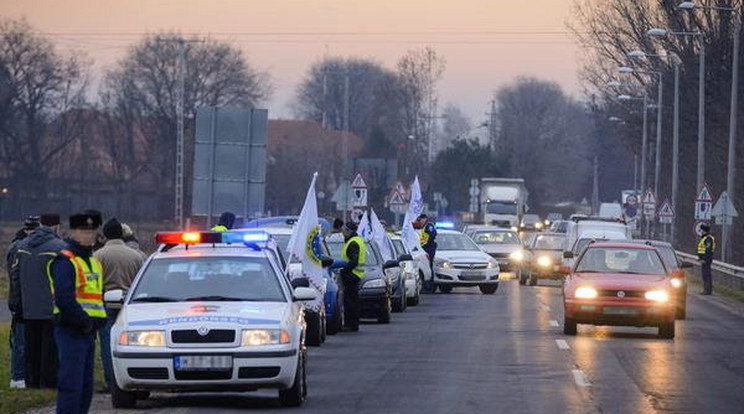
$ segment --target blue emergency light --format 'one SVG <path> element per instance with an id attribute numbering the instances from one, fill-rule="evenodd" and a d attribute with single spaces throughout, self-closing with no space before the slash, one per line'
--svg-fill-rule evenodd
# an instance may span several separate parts
<path id="1" fill-rule="evenodd" d="M 451 230 L 455 229 L 455 223 L 451 222 L 437 222 L 435 225 L 436 228 L 440 229 Z"/>
<path id="2" fill-rule="evenodd" d="M 259 230 L 241 230 L 237 231 L 229 231 L 222 234 L 222 243 L 263 243 L 267 242 L 270 238 L 270 236 L 267 232 Z"/>

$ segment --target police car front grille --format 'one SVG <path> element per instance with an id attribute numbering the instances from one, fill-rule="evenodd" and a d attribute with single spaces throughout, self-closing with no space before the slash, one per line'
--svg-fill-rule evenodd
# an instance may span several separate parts
<path id="1" fill-rule="evenodd" d="M 167 368 L 135 367 L 133 368 L 128 368 L 127 372 L 131 378 L 135 379 L 148 380 L 167 380 L 169 377 Z"/>
<path id="2" fill-rule="evenodd" d="M 235 330 L 214 329 L 202 336 L 197 330 L 174 330 L 171 334 L 172 342 L 177 344 L 200 343 L 230 343 L 234 342 L 236 333 Z"/>
<path id="3" fill-rule="evenodd" d="M 452 265 L 456 269 L 468 270 L 481 269 L 486 269 L 488 265 L 485 263 L 456 263 Z"/>

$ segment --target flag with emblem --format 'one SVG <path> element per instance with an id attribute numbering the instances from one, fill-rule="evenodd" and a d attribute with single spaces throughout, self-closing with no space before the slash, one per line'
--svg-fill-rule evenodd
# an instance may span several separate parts
<path id="1" fill-rule="evenodd" d="M 317 176 L 317 171 L 313 176 L 300 216 L 294 226 L 287 249 L 290 256 L 290 263 L 301 263 L 301 272 L 290 272 L 290 276 L 294 278 L 299 276 L 306 277 L 309 281 L 311 286 L 320 293 L 318 298 L 310 304 L 309 308 L 314 309 L 321 305 L 324 292 L 323 268 L 321 261 L 321 229 L 318 219 L 317 203 L 315 187 Z"/>
<path id="2" fill-rule="evenodd" d="M 402 227 L 402 238 L 409 250 L 414 250 L 419 247 L 419 241 L 418 236 L 412 224 L 423 211 L 424 205 L 419 183 L 417 175 L 411 188 L 411 197 L 408 209 L 405 215 Z"/>
<path id="3" fill-rule="evenodd" d="M 367 211 L 365 211 L 362 216 L 358 225 L 357 234 L 361 237 L 366 241 L 372 240 L 372 229 L 370 225 L 369 217 Z"/>
<path id="4" fill-rule="evenodd" d="M 370 218 L 371 238 L 375 241 L 379 248 L 381 254 L 384 261 L 394 260 L 395 256 L 389 243 L 384 239 L 387 237 L 385 228 L 384 227 L 373 209 L 371 211 Z"/>

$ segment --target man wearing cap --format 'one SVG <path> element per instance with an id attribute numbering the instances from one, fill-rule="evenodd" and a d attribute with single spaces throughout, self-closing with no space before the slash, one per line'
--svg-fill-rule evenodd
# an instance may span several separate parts
<path id="1" fill-rule="evenodd" d="M 25 329 L 26 385 L 31 388 L 55 388 L 57 383 L 57 349 L 54 341 L 53 308 L 53 300 L 47 270 L 49 263 L 66 245 L 59 236 L 60 217 L 56 214 L 41 214 L 40 219 L 40 226 L 26 238 L 19 247 L 17 255 L 17 274 L 20 280 L 21 292 L 21 300 Z"/>
<path id="2" fill-rule="evenodd" d="M 122 231 L 122 239 L 127 246 L 131 248 L 137 252 L 143 257 L 143 261 L 147 259 L 147 255 L 142 250 L 140 246 L 139 242 L 130 226 L 125 223 L 121 223 Z"/>
<path id="3" fill-rule="evenodd" d="M 222 213 L 217 225 L 213 226 L 209 231 L 222 232 L 226 232 L 231 229 L 232 229 L 235 222 L 236 217 L 234 213 L 229 212 Z"/>
<path id="4" fill-rule="evenodd" d="M 123 239 L 123 228 L 121 224 L 115 217 L 105 223 L 103 227 L 103 234 L 106 239 L 105 245 L 94 253 L 94 257 L 101 263 L 103 271 L 104 292 L 112 290 L 119 290 L 128 291 L 137 273 L 144 262 L 144 258 L 136 251 L 126 245 Z M 106 386 L 103 391 L 109 393 L 114 381 L 110 345 L 110 331 L 121 308 L 120 304 L 105 303 L 107 324 L 99 332 L 99 338 L 101 349 L 101 356 Z"/>
<path id="5" fill-rule="evenodd" d="M 710 233 L 710 226 L 707 224 L 702 224 L 700 227 L 702 231 L 702 235 L 699 240 L 697 247 L 697 254 L 699 258 L 701 266 L 701 275 L 703 282 L 703 290 L 700 294 L 707 295 L 712 295 L 712 271 L 711 267 L 716 246 L 715 239 Z"/>
<path id="6" fill-rule="evenodd" d="M 359 329 L 359 322 L 361 311 L 361 307 L 358 294 L 360 281 L 364 276 L 363 266 L 366 259 L 366 247 L 362 238 L 357 235 L 357 225 L 352 222 L 347 222 L 342 228 L 342 232 L 345 240 L 345 244 L 342 251 L 342 258 L 345 262 L 340 272 L 342 280 L 344 292 L 344 324 L 343 331 L 348 332 L 357 332 Z"/>
<path id="7" fill-rule="evenodd" d="M 57 414 L 69 414 L 87 413 L 90 407 L 93 391 L 95 337 L 96 331 L 106 323 L 106 315 L 103 303 L 103 271 L 100 262 L 93 256 L 92 251 L 96 241 L 97 231 L 101 224 L 99 216 L 83 213 L 70 216 L 70 238 L 66 247 L 50 263 L 48 275 L 51 282 L 54 304 L 55 326 L 54 330 L 59 358 L 57 405 Z"/>
<path id="8" fill-rule="evenodd" d="M 19 248 L 25 240 L 39 225 L 39 217 L 35 216 L 28 216 L 24 222 L 24 227 L 18 231 L 12 241 L 6 257 L 9 281 L 9 286 L 8 307 L 12 315 L 10 335 L 11 360 L 10 375 L 10 388 L 26 388 L 26 383 L 25 378 L 26 374 L 25 361 L 25 326 L 23 322 L 23 314 L 21 302 L 21 293 L 20 278 L 18 274 L 18 258 L 17 253 Z"/>
<path id="9" fill-rule="evenodd" d="M 437 246 L 436 240 L 437 234 L 436 226 L 431 222 L 429 220 L 427 214 L 421 214 L 414 223 L 414 228 L 419 230 L 419 239 L 421 247 L 428 255 L 432 277 L 432 281 L 425 281 L 425 291 L 433 293 L 435 289 L 433 282 L 434 269 L 433 267 Z"/>

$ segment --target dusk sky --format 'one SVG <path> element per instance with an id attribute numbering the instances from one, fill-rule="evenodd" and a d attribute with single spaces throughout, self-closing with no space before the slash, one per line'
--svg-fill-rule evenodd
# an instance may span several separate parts
<path id="1" fill-rule="evenodd" d="M 447 60 L 447 70 L 440 86 L 440 105 L 450 102 L 460 105 L 475 122 L 483 120 L 492 91 L 522 74 L 556 81 L 572 94 L 579 93 L 577 77 L 577 48 L 565 25 L 574 0 L 377 0 L 365 2 L 353 0 L 278 0 L 266 1 L 230 0 L 0 0 L 0 15 L 11 18 L 25 17 L 37 30 L 51 35 L 62 49 L 84 51 L 95 60 L 94 75 L 114 63 L 141 34 L 166 30 L 207 35 L 230 42 L 244 50 L 251 63 L 271 74 L 275 91 L 267 105 L 273 118 L 292 116 L 289 108 L 296 87 L 309 65 L 326 54 L 374 58 L 388 67 L 393 67 L 397 59 L 408 50 L 430 45 Z"/>

